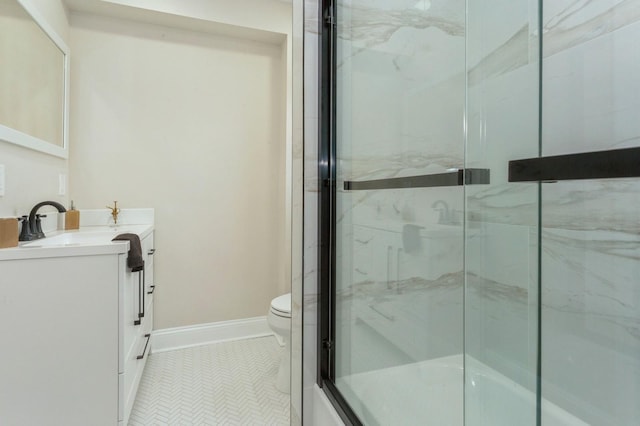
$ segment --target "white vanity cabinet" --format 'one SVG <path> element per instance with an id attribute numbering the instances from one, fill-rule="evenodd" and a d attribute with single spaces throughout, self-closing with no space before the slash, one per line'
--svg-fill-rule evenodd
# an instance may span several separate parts
<path id="1" fill-rule="evenodd" d="M 126 425 L 135 400 L 136 393 L 151 346 L 151 334 L 153 322 L 153 289 L 152 284 L 154 266 L 153 261 L 154 243 L 152 232 L 141 241 L 145 267 L 144 271 L 132 272 L 126 266 L 126 256 L 122 259 L 125 273 L 121 278 L 125 284 L 120 287 L 124 315 L 120 315 L 120 345 L 123 349 L 119 351 L 119 407 L 118 418 L 122 425 Z"/>
<path id="2" fill-rule="evenodd" d="M 103 245 L 83 246 L 17 248 L 2 252 L 0 258 L 0 425 L 126 425 L 149 352 L 153 317 L 153 294 L 146 294 L 151 290 L 149 277 L 153 277 L 153 260 L 145 262 L 147 282 L 138 282 L 138 274 L 127 267 L 126 243 L 111 243 L 109 238 Z M 142 241 L 146 259 L 153 248 L 153 232 L 146 231 Z"/>

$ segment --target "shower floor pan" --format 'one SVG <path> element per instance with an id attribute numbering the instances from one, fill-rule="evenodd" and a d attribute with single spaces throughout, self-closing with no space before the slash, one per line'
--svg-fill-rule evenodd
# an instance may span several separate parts
<path id="1" fill-rule="evenodd" d="M 534 393 L 473 358 L 467 356 L 467 371 L 466 413 L 464 408 L 463 369 L 463 355 L 454 355 L 435 359 L 365 372 L 339 378 L 336 383 L 362 421 L 369 425 L 413 425 L 454 426 L 471 425 L 506 426 L 536 424 L 536 397 Z M 581 426 L 587 424 L 549 401 L 542 400 L 542 424 L 557 426 Z"/>

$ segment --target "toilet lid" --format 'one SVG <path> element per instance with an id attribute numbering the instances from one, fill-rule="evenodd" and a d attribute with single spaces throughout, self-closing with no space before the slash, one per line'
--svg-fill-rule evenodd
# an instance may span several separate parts
<path id="1" fill-rule="evenodd" d="M 290 315 L 291 311 L 291 293 L 289 293 L 284 295 L 277 297 L 272 300 L 271 305 L 272 310 L 285 314 Z"/>

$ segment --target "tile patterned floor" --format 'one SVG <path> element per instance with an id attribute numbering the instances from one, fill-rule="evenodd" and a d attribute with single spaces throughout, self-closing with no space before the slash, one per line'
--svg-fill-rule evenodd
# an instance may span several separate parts
<path id="1" fill-rule="evenodd" d="M 148 359 L 129 422 L 129 426 L 154 425 L 289 425 L 289 396 L 276 390 L 274 385 L 282 349 L 273 336 L 228 342 L 154 354 Z"/>

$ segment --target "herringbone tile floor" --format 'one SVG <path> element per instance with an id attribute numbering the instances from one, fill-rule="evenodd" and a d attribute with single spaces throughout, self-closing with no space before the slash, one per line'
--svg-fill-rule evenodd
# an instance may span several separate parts
<path id="1" fill-rule="evenodd" d="M 129 426 L 156 425 L 289 425 L 289 396 L 276 390 L 274 385 L 282 349 L 273 336 L 222 343 L 154 354 L 148 359 L 129 422 Z"/>

